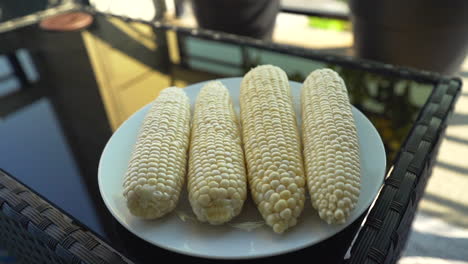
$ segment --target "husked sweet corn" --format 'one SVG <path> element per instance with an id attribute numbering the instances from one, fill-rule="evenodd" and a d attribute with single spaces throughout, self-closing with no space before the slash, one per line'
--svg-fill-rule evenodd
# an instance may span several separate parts
<path id="1" fill-rule="evenodd" d="M 133 215 L 146 219 L 152 219 L 161 217 L 174 209 L 178 201 L 185 178 L 190 129 L 190 108 L 189 99 L 181 88 L 170 87 L 163 90 L 156 99 L 143 120 L 123 183 L 124 190 L 123 194 L 126 199 L 127 206 Z"/>
<path id="2" fill-rule="evenodd" d="M 318 210 L 319 216 L 329 224 L 343 224 L 349 216 L 351 211 L 356 207 L 360 191 L 360 166 L 359 149 L 357 132 L 352 113 L 347 91 L 344 82 L 337 73 L 329 69 L 323 69 L 312 72 L 307 78 L 303 85 L 301 92 L 303 141 L 305 165 L 308 186 L 313 207 Z"/>
<path id="3" fill-rule="evenodd" d="M 188 182 L 189 201 L 195 214 L 200 221 L 216 225 L 227 222 L 240 213 L 247 195 L 247 181 L 246 177 L 240 130 L 235 111 L 228 91 L 221 82 L 215 81 L 207 84 L 202 88 L 196 101 L 192 126 L 189 161 Z"/>
<path id="4" fill-rule="evenodd" d="M 240 102 L 243 137 L 250 188 L 253 199 L 266 222 L 277 233 L 281 233 L 290 227 L 294 226 L 303 209 L 305 198 L 305 179 L 298 128 L 287 76 L 280 68 L 269 65 L 263 65 L 255 68 L 248 72 L 242 80 L 240 92 Z"/>

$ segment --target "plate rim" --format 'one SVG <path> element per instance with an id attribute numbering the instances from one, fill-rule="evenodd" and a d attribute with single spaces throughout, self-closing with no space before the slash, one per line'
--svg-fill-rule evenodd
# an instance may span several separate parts
<path id="1" fill-rule="evenodd" d="M 249 255 L 243 255 L 221 256 L 180 249 L 176 247 L 167 246 L 164 244 L 152 241 L 142 236 L 131 228 L 118 217 L 112 208 L 110 199 L 103 192 L 103 187 L 102 178 L 103 173 L 102 164 L 103 155 L 106 151 L 118 130 L 131 120 L 142 111 L 146 111 L 154 103 L 154 99 L 137 110 L 123 122 L 119 126 L 113 133 L 104 147 L 99 160 L 98 171 L 98 186 L 101 197 L 107 209 L 118 223 L 124 227 L 125 229 L 139 238 L 154 246 L 167 250 L 188 256 L 200 257 L 202 258 L 224 260 L 239 260 L 256 259 L 275 256 L 287 253 L 298 251 L 322 242 L 338 234 L 348 227 L 361 216 L 368 208 L 372 206 L 373 201 L 376 199 L 381 188 L 381 186 L 374 191 L 369 205 L 362 208 L 362 212 L 359 212 L 358 217 L 347 225 L 340 225 L 336 232 L 317 241 L 313 241 L 296 247 L 278 250 L 274 252 Z M 352 107 L 358 114 L 362 116 L 365 121 L 369 126 L 373 133 L 375 133 L 379 139 L 377 143 L 379 151 L 383 153 L 383 166 L 382 185 L 385 178 L 385 169 L 387 164 L 385 148 L 381 137 L 378 131 L 369 119 L 358 109 L 353 104 Z M 229 77 L 227 78 L 221 78 L 203 81 L 191 84 L 181 89 L 185 89 L 191 86 L 199 85 L 213 81 L 235 81 L 243 77 Z M 303 84 L 301 83 L 289 80 L 289 84 L 293 83 L 301 85 Z M 168 214 L 168 216 L 177 212 L 173 211 Z M 185 183 L 183 190 L 186 189 Z M 193 106 L 191 103 L 191 107 L 193 110 Z M 191 110 L 191 115 L 193 114 Z"/>

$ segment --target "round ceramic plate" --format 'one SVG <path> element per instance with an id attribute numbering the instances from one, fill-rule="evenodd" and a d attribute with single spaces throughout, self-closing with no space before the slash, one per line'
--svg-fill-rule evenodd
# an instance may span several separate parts
<path id="1" fill-rule="evenodd" d="M 172 213 L 160 219 L 150 221 L 138 219 L 130 214 L 122 195 L 122 182 L 140 125 L 150 105 L 146 105 L 122 124 L 109 140 L 102 154 L 99 166 L 98 181 L 101 194 L 107 207 L 116 219 L 131 232 L 146 241 L 162 248 L 180 253 L 199 257 L 225 259 L 242 259 L 272 256 L 304 248 L 322 241 L 336 234 L 355 220 L 370 206 L 383 182 L 385 172 L 386 158 L 383 144 L 377 131 L 370 122 L 360 111 L 353 107 L 353 112 L 359 137 L 362 185 L 357 206 L 344 225 L 329 225 L 320 219 L 308 200 L 296 226 L 281 235 L 275 234 L 264 222 L 249 196 L 240 215 L 227 224 L 220 226 L 215 226 L 198 222 L 192 211 L 184 189 L 177 207 Z M 235 105 L 239 111 L 239 89 L 242 78 L 219 79 L 229 90 Z M 199 83 L 184 88 L 193 105 L 199 91 L 205 83 Z M 290 82 L 297 113 L 300 113 L 299 108 L 300 83 Z"/>

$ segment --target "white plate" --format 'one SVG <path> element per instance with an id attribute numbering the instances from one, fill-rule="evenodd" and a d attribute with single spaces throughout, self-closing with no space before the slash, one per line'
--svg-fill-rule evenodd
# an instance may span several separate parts
<path id="1" fill-rule="evenodd" d="M 383 144 L 378 133 L 371 123 L 360 111 L 353 107 L 353 114 L 356 122 L 360 145 L 362 189 L 357 206 L 346 223 L 342 225 L 328 225 L 320 219 L 308 200 L 297 225 L 281 235 L 275 234 L 270 228 L 265 225 L 250 231 L 233 227 L 233 225 L 249 221 L 262 221 L 261 217 L 250 198 L 245 204 L 242 213 L 229 224 L 221 226 L 212 226 L 208 224 L 198 222 L 190 218 L 183 221 L 181 215 L 193 215 L 184 189 L 177 207 L 174 212 L 160 219 L 152 221 L 141 220 L 131 215 L 127 208 L 122 195 L 122 182 L 140 125 L 150 105 L 146 105 L 123 123 L 110 139 L 102 154 L 99 166 L 98 181 L 101 194 L 106 205 L 115 218 L 132 233 L 150 243 L 165 249 L 184 254 L 208 258 L 231 259 L 244 259 L 276 255 L 304 248 L 317 243 L 334 235 L 343 229 L 355 220 L 370 206 L 383 182 L 385 172 L 386 158 Z M 239 99 L 239 90 L 241 78 L 219 79 L 230 91 L 234 103 L 238 111 Z M 204 83 L 199 83 L 184 88 L 193 105 L 198 92 Z M 299 93 L 301 84 L 296 82 L 290 82 L 297 113 L 299 113 Z"/>

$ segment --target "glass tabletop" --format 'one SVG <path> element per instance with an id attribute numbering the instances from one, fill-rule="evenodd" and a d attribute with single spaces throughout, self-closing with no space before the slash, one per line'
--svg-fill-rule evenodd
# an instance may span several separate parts
<path id="1" fill-rule="evenodd" d="M 146 263 L 162 251 L 133 236 L 115 221 L 105 207 L 100 196 L 97 183 L 97 169 L 100 156 L 107 141 L 118 126 L 134 112 L 156 97 L 161 89 L 173 85 L 181 87 L 198 82 L 217 78 L 241 76 L 254 66 L 262 64 L 273 64 L 285 70 L 291 80 L 301 82 L 314 69 L 327 67 L 336 70 L 345 80 L 352 103 L 368 117 L 377 129 L 384 142 L 390 169 L 393 161 L 419 113 L 434 88 L 434 82 L 405 75 L 392 74 L 356 67 L 345 58 L 341 62 L 313 52 L 311 56 L 302 56 L 303 52 L 292 52 L 256 43 L 249 45 L 221 40 L 217 34 L 211 39 L 193 32 L 174 31 L 170 29 L 155 29 L 145 25 L 98 17 L 87 31 L 62 33 L 42 31 L 35 25 L 17 31 L 17 36 L 24 45 L 7 52 L 1 50 L 0 65 L 0 166 L 114 246 L 128 254 L 130 258 Z M 172 257 L 176 253 L 164 252 Z M 34 45 L 30 44 L 29 39 L 34 39 Z"/>

